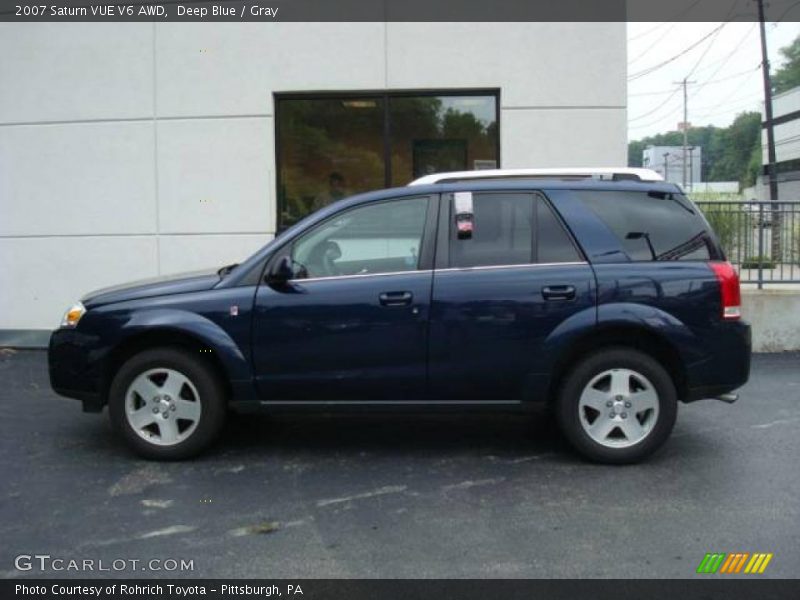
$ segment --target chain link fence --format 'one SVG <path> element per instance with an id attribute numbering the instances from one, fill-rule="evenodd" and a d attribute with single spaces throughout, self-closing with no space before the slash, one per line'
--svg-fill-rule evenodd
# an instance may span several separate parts
<path id="1" fill-rule="evenodd" d="M 717 234 L 729 261 L 738 269 L 741 283 L 756 283 L 760 289 L 766 284 L 789 283 L 800 283 L 800 201 L 761 202 L 743 201 L 706 201 L 695 203 L 702 211 Z"/>

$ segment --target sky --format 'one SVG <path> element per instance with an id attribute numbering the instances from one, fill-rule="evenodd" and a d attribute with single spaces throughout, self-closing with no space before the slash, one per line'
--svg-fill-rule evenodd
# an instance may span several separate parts
<path id="1" fill-rule="evenodd" d="M 688 86 L 688 119 L 692 126 L 714 125 L 723 127 L 729 125 L 740 112 L 759 111 L 763 100 L 763 84 L 760 67 L 761 60 L 759 23 L 669 22 L 660 23 L 630 22 L 627 29 L 628 47 L 628 140 L 637 140 L 647 136 L 674 130 L 683 119 L 683 96 L 681 86 L 674 83 L 685 78 L 697 82 Z M 766 24 L 769 57 L 773 73 L 782 62 L 778 49 L 791 43 L 800 33 L 800 22 L 782 22 Z M 680 57 L 656 69 L 649 70 L 682 53 Z"/>

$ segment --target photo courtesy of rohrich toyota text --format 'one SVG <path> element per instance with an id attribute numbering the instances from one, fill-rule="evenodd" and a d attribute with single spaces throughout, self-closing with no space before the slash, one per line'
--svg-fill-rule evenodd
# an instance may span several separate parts
<path id="1" fill-rule="evenodd" d="M 285 598 L 312 600 L 739 600 L 800 598 L 800 16 L 798 0 L 171 0 L 0 2 L 0 423 L 0 599 Z"/>

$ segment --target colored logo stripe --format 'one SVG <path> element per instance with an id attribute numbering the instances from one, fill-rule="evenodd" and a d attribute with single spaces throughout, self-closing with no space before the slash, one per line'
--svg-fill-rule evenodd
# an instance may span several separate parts
<path id="1" fill-rule="evenodd" d="M 772 559 L 773 553 L 756 553 L 752 554 L 748 553 L 707 553 L 702 560 L 696 571 L 697 573 L 708 574 L 714 574 L 718 572 L 722 574 L 732 574 L 743 572 L 747 574 L 760 574 L 764 572 L 767 566 Z"/>
<path id="2" fill-rule="evenodd" d="M 705 555 L 704 559 L 701 562 L 697 569 L 697 573 L 716 573 L 726 556 L 724 553 L 710 553 Z"/>
<path id="3" fill-rule="evenodd" d="M 733 553 L 728 555 L 728 559 L 724 563 L 719 573 L 738 573 L 740 569 L 744 566 L 745 561 L 749 557 L 749 553 Z"/>
<path id="4" fill-rule="evenodd" d="M 746 573 L 763 573 L 773 556 L 773 553 L 760 553 L 758 554 L 754 554 L 744 571 Z"/>

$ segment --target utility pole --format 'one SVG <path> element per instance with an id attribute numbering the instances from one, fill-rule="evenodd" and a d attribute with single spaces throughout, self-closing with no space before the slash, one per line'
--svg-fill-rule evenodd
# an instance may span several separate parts
<path id="1" fill-rule="evenodd" d="M 688 148 L 689 152 L 689 178 L 690 188 L 693 193 L 694 187 L 693 164 L 693 154 L 696 146 L 692 146 Z"/>
<path id="2" fill-rule="evenodd" d="M 767 174 L 769 186 L 770 201 L 775 203 L 778 199 L 778 187 L 775 170 L 776 156 L 774 133 L 772 97 L 772 88 L 766 36 L 765 19 L 765 10 L 763 0 L 756 0 L 758 8 L 758 15 L 760 27 L 760 35 L 762 58 L 762 71 L 764 92 L 765 120 L 761 127 L 766 127 L 768 160 L 767 169 Z M 771 220 L 772 226 L 772 253 L 773 259 L 779 259 L 781 254 L 781 224 L 780 214 L 777 207 L 773 207 Z"/>
<path id="3" fill-rule="evenodd" d="M 688 137 L 688 130 L 689 126 L 688 119 L 688 93 L 687 89 L 688 85 L 696 83 L 696 81 L 688 81 L 686 77 L 681 81 L 673 83 L 683 86 L 683 121 L 682 125 L 683 133 L 682 160 L 682 187 L 685 189 L 687 185 L 687 159 Z"/>
<path id="4" fill-rule="evenodd" d="M 669 152 L 665 152 L 664 154 L 663 152 L 664 164 L 664 180 L 668 182 L 668 158 L 671 154 Z"/>

